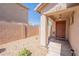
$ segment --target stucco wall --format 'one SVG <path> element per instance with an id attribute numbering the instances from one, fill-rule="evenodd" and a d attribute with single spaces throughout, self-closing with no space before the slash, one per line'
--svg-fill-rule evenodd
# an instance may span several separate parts
<path id="1" fill-rule="evenodd" d="M 70 23 L 69 18 L 67 18 L 66 21 L 66 32 L 65 33 L 66 37 L 65 35 L 66 40 L 69 40 L 69 21 Z"/>
<path id="2" fill-rule="evenodd" d="M 40 44 L 42 47 L 46 47 L 48 43 L 48 20 L 46 19 L 48 19 L 45 15 L 41 15 L 40 28 L 40 34 L 39 32 L 40 38 Z"/>
<path id="3" fill-rule="evenodd" d="M 21 39 L 25 38 L 25 26 L 22 24 L 16 23 L 18 24 L 14 23 L 2 22 L 0 22 L 0 44 L 8 43 L 9 42 Z"/>
<path id="4" fill-rule="evenodd" d="M 69 39 L 72 47 L 75 51 L 76 55 L 79 55 L 79 9 L 77 9 L 75 10 L 74 19 L 74 23 L 72 24 L 70 24 L 70 30 Z"/>
<path id="5" fill-rule="evenodd" d="M 0 3 L 0 21 L 14 22 L 21 23 L 28 23 L 28 9 L 26 9 L 23 7 L 22 7 L 19 5 L 15 3 Z"/>
<path id="6" fill-rule="evenodd" d="M 50 25 L 48 22 L 48 36 L 50 37 L 51 36 L 55 36 L 56 32 L 55 21 L 53 19 L 49 18 L 48 17 L 48 21 L 50 21 Z"/>

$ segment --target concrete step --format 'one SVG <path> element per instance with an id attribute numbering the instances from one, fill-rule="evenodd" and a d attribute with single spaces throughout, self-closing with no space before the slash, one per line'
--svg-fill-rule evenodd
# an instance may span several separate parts
<path id="1" fill-rule="evenodd" d="M 57 42 L 59 43 L 55 42 L 49 42 L 48 49 L 48 50 L 47 56 L 62 56 L 60 55 L 65 56 L 70 56 L 71 55 L 70 48 L 69 49 L 67 42 L 66 45 L 64 41 L 60 42 L 62 43 Z M 64 44 L 63 45 L 63 43 L 64 43 Z"/>

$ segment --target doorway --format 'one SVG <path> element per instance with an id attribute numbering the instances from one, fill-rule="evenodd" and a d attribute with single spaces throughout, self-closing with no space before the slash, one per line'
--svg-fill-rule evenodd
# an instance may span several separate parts
<path id="1" fill-rule="evenodd" d="M 66 30 L 66 21 L 56 21 L 56 39 L 65 39 L 65 38 L 66 34 L 65 36 Z"/>

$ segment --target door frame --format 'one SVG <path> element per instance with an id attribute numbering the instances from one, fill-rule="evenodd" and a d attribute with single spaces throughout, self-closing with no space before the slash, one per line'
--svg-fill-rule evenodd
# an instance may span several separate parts
<path id="1" fill-rule="evenodd" d="M 56 25 L 55 29 L 56 27 L 56 35 L 55 33 L 56 39 L 58 39 L 57 36 L 57 22 L 65 22 L 65 36 L 64 40 L 66 37 L 66 20 L 62 20 L 60 21 L 56 21 L 55 25 Z"/>

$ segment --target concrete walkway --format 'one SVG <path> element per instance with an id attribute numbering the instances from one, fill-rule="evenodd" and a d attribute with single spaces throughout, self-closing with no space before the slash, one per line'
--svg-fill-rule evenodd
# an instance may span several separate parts
<path id="1" fill-rule="evenodd" d="M 57 40 L 53 38 L 51 38 L 48 46 L 48 51 L 47 56 L 71 56 L 70 46 L 68 42 L 67 41 Z"/>

